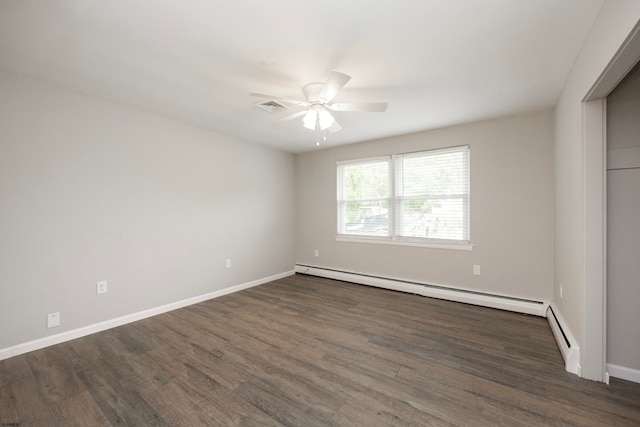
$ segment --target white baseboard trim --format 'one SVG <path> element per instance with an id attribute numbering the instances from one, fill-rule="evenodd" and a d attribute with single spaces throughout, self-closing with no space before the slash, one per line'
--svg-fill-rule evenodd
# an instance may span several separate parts
<path id="1" fill-rule="evenodd" d="M 607 363 L 607 372 L 609 376 L 637 383 L 640 383 L 640 370 L 625 367 L 613 364 Z"/>
<path id="2" fill-rule="evenodd" d="M 289 271 L 259 279 L 183 300 L 105 321 L 58 334 L 38 339 L 6 348 L 0 350 L 0 361 L 8 358 L 92 334 L 120 326 L 157 315 L 236 292 L 286 277 L 293 275 L 296 271 Z"/>
<path id="3" fill-rule="evenodd" d="M 561 353 L 565 361 L 565 369 L 569 372 L 580 376 L 581 372 L 580 357 L 580 349 L 575 339 L 559 311 L 552 302 L 549 307 L 549 313 L 547 314 L 547 318 Z"/>
<path id="4" fill-rule="evenodd" d="M 548 306 L 547 302 L 532 301 L 505 296 L 489 294 L 460 289 L 449 286 L 415 282 L 398 279 L 374 276 L 358 273 L 312 266 L 297 264 L 294 269 L 298 273 L 328 278 L 410 293 L 446 300 L 523 313 L 545 317 Z"/>

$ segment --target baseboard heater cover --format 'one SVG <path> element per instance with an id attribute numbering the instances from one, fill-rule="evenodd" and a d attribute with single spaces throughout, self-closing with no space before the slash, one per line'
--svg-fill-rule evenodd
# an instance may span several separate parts
<path id="1" fill-rule="evenodd" d="M 296 273 L 304 274 L 333 279 L 382 288 L 416 294 L 429 297 L 487 307 L 545 317 L 549 306 L 546 302 L 535 301 L 504 296 L 459 289 L 451 287 L 377 276 L 354 272 L 300 264 L 296 264 L 295 269 Z"/>
<path id="2" fill-rule="evenodd" d="M 569 372 L 580 376 L 581 367 L 580 366 L 580 349 L 577 345 L 576 341 L 571 334 L 562 317 L 560 316 L 558 311 L 553 309 L 553 305 L 549 305 L 547 314 L 547 318 L 561 353 L 565 361 L 565 369 Z"/>

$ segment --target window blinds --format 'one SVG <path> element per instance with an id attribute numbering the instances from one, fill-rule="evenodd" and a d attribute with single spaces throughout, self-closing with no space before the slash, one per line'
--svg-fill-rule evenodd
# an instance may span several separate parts
<path id="1" fill-rule="evenodd" d="M 451 148 L 403 154 L 372 159 L 365 159 L 337 163 L 338 234 L 418 242 L 455 243 L 469 243 L 469 183 L 470 177 L 469 146 Z"/>

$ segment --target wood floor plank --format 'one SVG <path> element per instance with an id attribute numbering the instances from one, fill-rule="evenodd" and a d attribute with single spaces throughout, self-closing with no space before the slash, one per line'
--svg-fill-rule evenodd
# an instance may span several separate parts
<path id="1" fill-rule="evenodd" d="M 79 374 L 82 381 L 89 394 L 105 416 L 112 425 L 146 425 L 159 426 L 168 425 L 146 401 L 141 396 L 139 392 L 110 375 L 94 371 L 85 370 Z"/>
<path id="2" fill-rule="evenodd" d="M 365 426 L 369 427 L 398 426 L 407 426 L 413 416 L 413 412 L 409 420 L 399 417 L 396 413 L 387 411 L 386 408 L 372 408 L 362 405 L 358 402 L 346 402 L 334 416 L 331 420 L 331 425 L 349 427 L 349 426 L 356 427 Z"/>
<path id="3" fill-rule="evenodd" d="M 5 361 L 13 380 L 12 387 L 15 400 L 19 415 L 19 423 L 29 425 L 50 425 L 54 426 L 58 424 L 54 416 L 50 412 L 46 400 L 46 396 L 41 395 L 41 391 L 44 387 L 38 383 L 30 368 L 26 355 L 23 357 L 13 358 Z"/>
<path id="4" fill-rule="evenodd" d="M 87 426 L 92 426 L 96 427 L 105 426 L 110 426 L 111 424 L 97 405 L 88 391 L 84 391 L 64 399 L 57 404 L 55 410 L 58 414 L 60 421 L 59 425 L 64 426 L 76 426 L 80 427 Z"/>
<path id="5" fill-rule="evenodd" d="M 105 426 L 126 425 L 215 426 L 522 426 L 549 425 L 586 426 L 640 426 L 640 385 L 612 378 L 610 386 L 581 379 L 567 372 L 546 319 L 309 276 L 296 275 L 0 362 L 0 423 L 18 423 L 23 426 Z"/>
<path id="6" fill-rule="evenodd" d="M 0 361 L 0 423 L 16 424 L 19 421 L 36 425 L 39 423 L 42 425 L 48 421 L 49 417 L 45 402 L 41 399 L 38 386 L 24 357 L 16 358 L 15 357 L 7 360 Z"/>
<path id="7" fill-rule="evenodd" d="M 190 427 L 212 425 L 216 419 L 212 411 L 206 404 L 195 401 L 195 399 L 174 383 L 170 383 L 150 392 L 144 396 L 145 400 L 156 410 L 169 425 Z"/>
<path id="8" fill-rule="evenodd" d="M 409 421 L 414 410 L 410 403 L 396 397 L 395 391 L 391 395 L 383 392 L 376 382 L 372 383 L 369 378 L 363 382 L 359 381 L 359 376 L 354 368 L 358 364 L 348 364 L 343 370 L 332 357 L 326 356 L 319 360 L 315 359 L 311 360 L 294 357 L 289 354 L 281 354 L 280 358 L 286 366 L 297 372 L 302 372 L 305 377 L 319 386 L 324 386 L 345 402 L 352 401 L 357 402 L 359 406 L 373 413 L 380 411 L 394 414 L 394 417 L 404 420 Z"/>
<path id="9" fill-rule="evenodd" d="M 59 345 L 45 352 L 32 352 L 27 355 L 26 359 L 38 385 L 41 396 L 48 402 L 54 404 L 56 402 L 74 395 L 83 391 L 83 387 L 79 382 L 72 368 L 68 363 Z"/>
<path id="10" fill-rule="evenodd" d="M 275 384 L 265 380 L 255 378 L 238 389 L 234 394 L 239 397 L 248 402 L 278 422 L 288 426 L 324 426 L 335 412 L 329 414 L 328 419 L 326 413 L 327 408 L 319 408 L 315 406 L 313 401 L 303 401 L 289 391 L 281 389 Z"/>
<path id="11" fill-rule="evenodd" d="M 9 371 L 9 362 L 5 361 L 0 361 L 0 423 L 15 423 L 18 418 L 19 420 L 19 412 L 17 407 L 15 394 L 13 390 L 13 384 L 19 376 Z"/>

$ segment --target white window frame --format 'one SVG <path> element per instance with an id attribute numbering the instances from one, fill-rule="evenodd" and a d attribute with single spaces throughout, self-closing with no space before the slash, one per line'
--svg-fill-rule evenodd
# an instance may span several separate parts
<path id="1" fill-rule="evenodd" d="M 473 246 L 470 239 L 470 215 L 471 211 L 470 200 L 471 189 L 470 184 L 470 150 L 469 145 L 449 147 L 410 153 L 401 153 L 393 155 L 336 162 L 336 187 L 337 191 L 336 195 L 337 229 L 336 241 L 343 242 L 350 242 L 424 247 L 444 249 L 465 250 L 472 250 Z M 467 195 L 462 195 L 463 199 L 466 220 L 464 225 L 465 229 L 466 240 L 455 240 L 445 239 L 397 236 L 396 209 L 398 197 L 396 195 L 397 184 L 396 165 L 399 160 L 405 157 L 418 156 L 454 150 L 458 151 L 465 150 L 467 163 Z M 343 216 L 339 210 L 344 202 L 342 194 L 343 187 L 341 166 L 376 161 L 386 160 L 389 166 L 390 182 L 389 221 L 389 236 L 383 236 L 348 234 L 341 234 Z"/>

